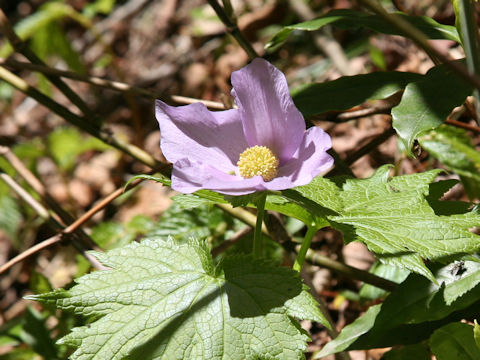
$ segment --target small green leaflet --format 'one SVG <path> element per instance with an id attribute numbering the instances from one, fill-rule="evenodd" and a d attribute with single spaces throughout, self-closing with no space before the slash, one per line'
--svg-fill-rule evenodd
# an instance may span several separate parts
<path id="1" fill-rule="evenodd" d="M 449 324 L 435 331 L 430 338 L 430 347 L 437 360 L 476 360 L 480 359 L 480 351 L 476 345 L 473 334 L 473 326 L 458 322 Z"/>
<path id="2" fill-rule="evenodd" d="M 468 195 L 472 198 L 476 198 L 480 196 L 480 174 L 478 170 L 480 167 L 480 155 L 472 141 L 471 137 L 466 130 L 443 124 L 443 125 L 426 133 L 418 138 L 420 145 L 432 155 L 444 164 L 446 168 L 454 172 L 460 176 Z"/>
<path id="3" fill-rule="evenodd" d="M 420 344 L 409 345 L 395 348 L 386 353 L 382 356 L 382 360 L 431 360 L 430 352 L 427 346 L 423 343 L 418 343 Z"/>
<path id="4" fill-rule="evenodd" d="M 474 321 L 474 339 L 477 347 L 480 351 L 480 325 L 478 324 L 476 318 Z"/>
<path id="5" fill-rule="evenodd" d="M 85 326 L 75 328 L 58 342 L 78 348 L 71 359 L 213 359 L 301 359 L 306 348 L 307 335 L 293 318 L 308 319 L 327 324 L 313 298 L 302 283 L 296 272 L 288 268 L 278 267 L 242 255 L 226 257 L 222 263 L 215 267 L 205 243 L 192 240 L 188 243 L 180 244 L 173 240 L 147 240 L 140 243 L 135 243 L 103 253 L 92 252 L 98 259 L 112 270 L 93 272 L 78 279 L 77 284 L 69 290 L 60 290 L 27 298 L 47 303 L 54 303 L 57 307 L 88 316 L 93 316 L 96 320 Z"/>
<path id="6" fill-rule="evenodd" d="M 450 257 L 458 258 L 466 254 L 471 254 L 480 249 L 480 237 L 467 230 L 480 223 L 480 216 L 474 213 L 459 214 L 447 216 L 437 216 L 426 199 L 429 191 L 429 185 L 441 170 L 435 170 L 418 174 L 400 176 L 389 179 L 389 166 L 383 166 L 369 179 L 349 179 L 344 182 L 341 189 L 329 180 L 323 178 L 308 185 L 289 191 L 296 191 L 309 200 L 334 211 L 339 215 L 324 215 L 331 226 L 343 232 L 345 242 L 362 241 L 382 262 L 395 266 L 401 267 L 420 274 L 435 282 L 434 278 L 422 259 L 440 260 Z M 325 182 L 330 182 L 330 187 L 335 186 L 338 190 L 326 192 L 318 189 L 326 189 Z"/>
<path id="7" fill-rule="evenodd" d="M 358 318 L 352 323 L 344 327 L 339 335 L 335 339 L 331 341 L 318 353 L 314 357 L 314 359 L 319 359 L 334 353 L 337 353 L 345 350 L 361 336 L 369 331 L 374 326 L 376 317 L 379 313 L 382 305 L 378 304 L 370 307 L 365 314 Z"/>
<path id="8" fill-rule="evenodd" d="M 285 27 L 279 32 L 266 44 L 265 48 L 276 49 L 283 44 L 294 30 L 307 31 L 315 31 L 328 24 L 345 29 L 357 29 L 360 27 L 365 27 L 378 32 L 388 34 L 404 36 L 402 32 L 378 15 L 373 15 L 348 9 L 338 9 L 330 12 L 316 19 Z M 455 27 L 441 24 L 429 17 L 417 16 L 411 16 L 400 13 L 395 13 L 395 15 L 408 22 L 421 31 L 431 39 L 446 39 L 460 42 L 459 36 Z"/>
<path id="9" fill-rule="evenodd" d="M 411 148 L 414 140 L 425 131 L 436 128 L 444 123 L 447 117 L 455 107 L 463 104 L 467 96 L 472 93 L 472 88 L 444 65 L 432 67 L 421 80 L 409 83 L 406 87 L 400 103 L 392 109 L 393 126 L 400 137 L 408 153 L 411 154 Z"/>
<path id="10" fill-rule="evenodd" d="M 291 93 L 296 106 L 302 113 L 306 117 L 330 111 L 342 111 L 371 100 L 384 99 L 402 90 L 411 82 L 418 81 L 422 79 L 424 75 L 406 72 L 375 72 L 371 73 L 352 76 L 344 76 L 336 80 L 320 83 L 311 83 L 303 85 L 293 90 Z"/>

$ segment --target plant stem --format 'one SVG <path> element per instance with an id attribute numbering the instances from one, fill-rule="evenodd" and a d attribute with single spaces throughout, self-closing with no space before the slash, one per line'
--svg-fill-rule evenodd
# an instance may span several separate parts
<path id="1" fill-rule="evenodd" d="M 314 226 L 308 226 L 305 236 L 297 255 L 295 262 L 293 266 L 293 269 L 299 272 L 300 272 L 303 266 L 307 252 L 310 247 L 313 237 L 316 233 L 318 229 Z"/>
<path id="2" fill-rule="evenodd" d="M 109 204 L 128 190 L 131 189 L 141 183 L 144 179 L 137 179 L 129 183 L 125 188 L 123 187 L 119 188 L 101 200 L 94 206 L 75 221 L 66 227 L 59 233 L 37 244 L 14 257 L 4 264 L 0 266 L 0 274 L 6 272 L 9 268 L 18 263 L 44 249 L 62 241 L 67 236 L 72 235 L 97 213 L 105 208 Z M 91 254 L 87 253 L 85 254 L 87 258 L 97 269 L 105 269 L 105 267 L 101 264 Z"/>
<path id="3" fill-rule="evenodd" d="M 265 212 L 266 193 L 260 195 L 256 202 L 257 210 L 257 216 L 253 242 L 253 257 L 257 259 L 262 257 L 263 249 L 263 234 L 262 232 L 263 220 Z"/>
<path id="4" fill-rule="evenodd" d="M 63 228 L 61 224 L 55 219 L 45 207 L 24 189 L 12 178 L 0 168 L 0 179 L 4 181 L 7 185 L 39 215 L 54 230 Z M 77 238 L 77 232 L 73 232 L 68 234 L 72 244 L 91 264 L 93 266 L 100 269 L 105 269 L 95 258 L 88 254 L 89 247 Z M 36 252 L 31 250 L 31 247 L 15 257 L 0 267 L 0 274 L 1 274 L 20 261 L 24 259 L 26 254 L 32 254 Z M 44 244 L 50 246 L 64 239 L 61 233 L 54 236 L 55 240 L 49 240 Z M 40 247 L 33 246 L 36 249 L 44 249 L 39 245 Z"/>
<path id="5" fill-rule="evenodd" d="M 362 157 L 366 155 L 383 143 L 389 139 L 389 138 L 395 134 L 395 130 L 392 128 L 390 128 L 385 131 L 373 139 L 358 150 L 349 156 L 344 160 L 346 164 L 350 165 Z"/>
<path id="6" fill-rule="evenodd" d="M 422 32 L 403 19 L 387 12 L 380 4 L 377 0 L 360 0 L 360 3 L 387 21 L 402 32 L 424 50 L 430 57 L 438 59 L 461 78 L 474 87 L 480 90 L 480 77 L 475 74 L 468 71 L 463 65 L 449 59 L 448 56 L 438 51 L 430 44 L 427 36 Z"/>
<path id="7" fill-rule="evenodd" d="M 15 50 L 23 55 L 34 64 L 42 65 L 45 66 L 45 63 L 34 53 L 28 47 L 25 42 L 21 40 L 15 32 L 5 13 L 0 8 L 0 27 L 10 43 Z M 96 116 L 89 108 L 85 102 L 64 82 L 60 78 L 44 74 L 68 99 L 81 110 L 84 115 L 93 123 L 98 123 Z"/>
<path id="8" fill-rule="evenodd" d="M 212 8 L 213 8 L 217 15 L 227 28 L 227 32 L 232 36 L 245 51 L 248 55 L 251 60 L 259 56 L 245 37 L 238 27 L 229 17 L 226 13 L 223 7 L 215 0 L 208 0 L 208 2 Z"/>
<path id="9" fill-rule="evenodd" d="M 457 19 L 456 20 L 457 30 L 459 30 L 461 34 L 464 49 L 466 56 L 466 62 L 468 70 L 473 74 L 480 75 L 480 50 L 478 34 L 478 30 L 475 19 L 475 11 L 474 6 L 471 0 L 458 0 L 455 9 Z M 473 93 L 475 100 L 475 108 L 477 121 L 480 125 L 480 92 L 478 88 L 476 88 Z"/>
<path id="10" fill-rule="evenodd" d="M 341 274 L 349 278 L 359 280 L 363 282 L 385 290 L 391 292 L 395 290 L 398 286 L 398 284 L 394 282 L 376 275 L 367 271 L 356 268 L 331 259 L 315 252 L 310 249 L 307 252 L 306 257 L 307 261 L 311 264 L 324 267 Z"/>
<path id="11" fill-rule="evenodd" d="M 47 66 L 18 61 L 11 59 L 6 59 L 0 58 L 0 66 L 10 67 L 16 69 L 23 69 L 43 73 L 41 74 L 67 78 L 91 84 L 97 86 L 123 92 L 129 92 L 150 98 L 155 99 L 159 98 L 163 100 L 183 104 L 190 104 L 200 102 L 209 108 L 220 110 L 226 110 L 225 106 L 220 102 L 205 100 L 182 96 L 174 95 L 166 96 L 160 93 L 131 85 L 123 82 L 109 80 L 98 77 L 85 75 L 70 71 L 61 70 Z"/>
<path id="12" fill-rule="evenodd" d="M 364 270 L 358 269 L 327 257 L 308 249 L 305 257 L 306 261 L 311 264 L 324 267 L 353 279 L 359 280 L 390 292 L 395 290 L 399 285 L 394 282 L 383 278 Z M 238 207 L 234 208 L 229 204 L 223 204 L 217 203 L 216 206 L 248 225 L 254 227 L 256 223 L 256 216 L 244 209 Z M 296 244 L 289 238 L 283 240 L 272 235 L 276 233 L 275 229 L 268 229 L 269 222 L 267 222 L 267 226 L 263 226 L 262 233 L 281 244 L 287 251 L 298 252 L 301 246 L 296 247 Z"/>

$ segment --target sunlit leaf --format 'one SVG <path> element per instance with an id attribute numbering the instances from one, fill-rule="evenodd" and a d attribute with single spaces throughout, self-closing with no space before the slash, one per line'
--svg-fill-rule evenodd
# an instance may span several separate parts
<path id="1" fill-rule="evenodd" d="M 111 270 L 94 272 L 79 279 L 74 287 L 28 298 L 48 303 L 54 303 L 60 308 L 74 311 L 79 314 L 94 316 L 95 320 L 85 326 L 76 328 L 59 342 L 78 348 L 70 359 L 226 359 L 301 359 L 306 346 L 307 336 L 292 317 L 325 322 L 313 299 L 305 289 L 296 273 L 288 268 L 275 267 L 247 256 L 226 257 L 216 269 L 204 244 L 193 241 L 186 244 L 179 244 L 173 241 L 146 240 L 141 243 L 136 243 L 104 253 L 95 253 L 96 257 Z"/>
<path id="2" fill-rule="evenodd" d="M 383 262 L 413 271 L 435 281 L 431 273 L 425 265 L 423 259 L 442 260 L 449 257 L 458 257 L 473 253 L 480 248 L 480 237 L 467 230 L 479 223 L 480 217 L 474 213 L 469 213 L 446 216 L 438 216 L 425 198 L 429 195 L 429 185 L 435 178 L 439 172 L 438 170 L 417 174 L 394 177 L 389 180 L 389 167 L 384 165 L 369 179 L 347 179 L 338 190 L 320 191 L 315 183 L 293 190 L 299 192 L 305 197 L 318 205 L 335 211 L 338 215 L 324 214 L 331 226 L 342 231 L 346 242 L 361 241 Z M 323 178 L 322 182 L 326 185 L 328 180 Z"/>

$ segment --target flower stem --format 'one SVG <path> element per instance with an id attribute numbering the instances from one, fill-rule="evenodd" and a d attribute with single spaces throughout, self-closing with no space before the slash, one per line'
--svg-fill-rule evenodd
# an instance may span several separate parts
<path id="1" fill-rule="evenodd" d="M 318 229 L 314 226 L 309 226 L 307 230 L 307 232 L 299 250 L 294 264 L 293 269 L 299 272 L 300 272 L 303 266 L 307 252 L 310 247 L 313 237 L 316 233 Z"/>
<path id="2" fill-rule="evenodd" d="M 265 194 L 260 195 L 256 201 L 257 212 L 257 216 L 255 229 L 253 243 L 253 257 L 258 259 L 262 257 L 263 249 L 263 236 L 262 232 L 263 220 L 265 211 L 264 211 L 267 193 L 263 193 Z"/>
<path id="3" fill-rule="evenodd" d="M 461 35 L 463 46 L 466 56 L 466 62 L 468 70 L 472 73 L 478 75 L 480 74 L 480 47 L 477 26 L 475 20 L 475 9 L 471 0 L 454 0 L 454 6 L 456 18 L 456 25 L 457 29 Z M 478 88 L 476 88 L 473 93 L 475 100 L 475 108 L 477 116 L 477 122 L 480 122 L 479 116 L 480 114 L 480 93 Z"/>

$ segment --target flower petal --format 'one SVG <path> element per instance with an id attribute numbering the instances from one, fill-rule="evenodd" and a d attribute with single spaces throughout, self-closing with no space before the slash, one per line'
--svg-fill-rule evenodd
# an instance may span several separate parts
<path id="1" fill-rule="evenodd" d="M 231 78 L 233 88 L 232 93 L 238 105 L 245 135 L 249 146 L 259 145 L 269 147 L 279 158 L 281 164 L 289 160 L 293 155 L 302 141 L 305 129 L 304 118 L 295 106 L 289 92 L 288 86 L 285 76 L 275 67 L 265 60 L 258 58 L 240 70 L 233 72 Z"/>
<path id="2" fill-rule="evenodd" d="M 168 161 L 174 163 L 183 158 L 188 158 L 194 161 L 207 163 L 225 172 L 234 171 L 240 154 L 248 147 L 244 135 L 239 113 L 236 109 L 211 113 L 202 103 L 196 103 L 186 106 L 172 107 L 157 99 L 156 104 L 156 117 L 159 123 L 162 138 L 161 147 L 164 155 Z"/>
<path id="3" fill-rule="evenodd" d="M 263 179 L 259 176 L 247 179 L 234 175 L 230 175 L 220 171 L 213 167 L 200 162 L 193 162 L 187 159 L 183 159 L 174 163 L 171 179 L 173 189 L 183 193 L 192 193 L 201 189 L 207 189 L 230 195 L 241 195 L 255 192 L 256 191 L 266 190 Z"/>
<path id="4" fill-rule="evenodd" d="M 280 190 L 308 184 L 317 176 L 322 172 L 330 168 L 335 160 L 325 151 L 331 148 L 332 145 L 330 136 L 320 128 L 316 127 L 308 129 L 298 150 L 294 155 L 292 160 L 279 168 L 279 172 L 276 178 L 266 184 L 267 189 L 272 190 Z"/>

